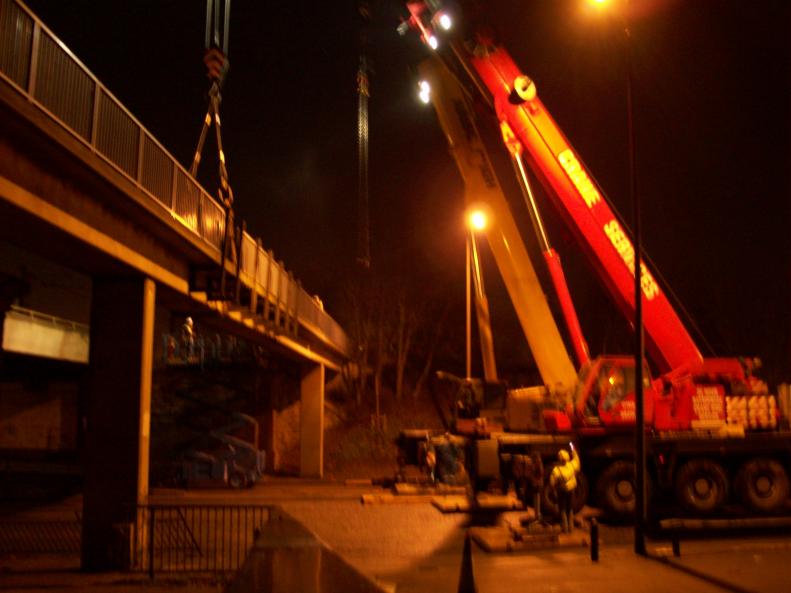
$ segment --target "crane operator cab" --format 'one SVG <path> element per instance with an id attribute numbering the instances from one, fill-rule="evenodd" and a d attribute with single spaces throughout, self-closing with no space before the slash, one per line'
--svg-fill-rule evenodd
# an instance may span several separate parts
<path id="1" fill-rule="evenodd" d="M 635 395 L 635 373 L 634 360 L 630 357 L 600 357 L 584 365 L 580 371 L 574 401 L 576 420 L 584 426 L 609 426 L 628 425 L 633 426 L 636 414 Z M 646 366 L 643 371 L 643 383 L 646 421 L 652 418 L 653 408 L 652 404 L 653 398 L 652 384 L 649 370 Z"/>

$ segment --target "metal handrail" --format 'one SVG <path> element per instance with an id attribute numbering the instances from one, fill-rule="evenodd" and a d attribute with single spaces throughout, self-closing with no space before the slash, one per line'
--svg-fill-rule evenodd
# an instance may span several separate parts
<path id="1" fill-rule="evenodd" d="M 88 325 L 71 320 L 44 313 L 12 304 L 10 307 L 10 311 L 18 316 L 40 321 L 53 326 L 62 327 L 87 333 L 89 329 Z"/>
<path id="2" fill-rule="evenodd" d="M 194 573 L 198 572 L 233 573 L 241 567 L 254 543 L 257 532 L 270 520 L 275 506 L 263 504 L 237 504 L 233 505 L 189 504 L 183 505 L 149 504 L 138 505 L 130 525 L 130 571 L 147 572 L 152 579 L 157 573 Z"/>
<path id="3" fill-rule="evenodd" d="M 193 233 L 219 256 L 225 232 L 225 210 L 89 70 L 20 0 L 0 0 L 0 77 L 14 88 L 132 183 L 156 205 Z M 246 232 L 242 236 L 246 249 L 240 250 L 240 278 L 250 290 L 265 298 L 265 304 L 275 306 L 275 318 L 296 319 L 310 331 L 342 353 L 349 352 L 348 338 L 340 327 L 282 266 Z M 263 274 L 266 282 L 261 282 L 255 259 L 269 267 Z M 299 324 L 286 322 L 283 330 L 296 335 Z M 276 279 L 276 288 L 272 291 L 272 279 Z M 297 295 L 290 303 L 287 295 Z"/>

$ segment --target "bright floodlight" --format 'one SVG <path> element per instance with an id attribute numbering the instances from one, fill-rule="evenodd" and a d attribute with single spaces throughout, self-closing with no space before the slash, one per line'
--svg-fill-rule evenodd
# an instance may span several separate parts
<path id="1" fill-rule="evenodd" d="M 487 217 L 485 213 L 481 210 L 475 210 L 469 213 L 468 219 L 470 227 L 474 230 L 480 231 L 485 229 L 487 225 Z"/>
<path id="2" fill-rule="evenodd" d="M 430 84 L 425 80 L 421 80 L 419 83 L 419 98 L 424 104 L 428 104 L 430 102 L 431 90 Z"/>
<path id="3" fill-rule="evenodd" d="M 446 13 L 441 13 L 438 19 L 438 22 L 441 28 L 446 31 L 451 29 L 452 25 L 452 20 L 450 16 Z"/>
<path id="4" fill-rule="evenodd" d="M 435 51 L 438 47 L 438 40 L 433 34 L 428 36 L 427 41 L 428 45 Z"/>

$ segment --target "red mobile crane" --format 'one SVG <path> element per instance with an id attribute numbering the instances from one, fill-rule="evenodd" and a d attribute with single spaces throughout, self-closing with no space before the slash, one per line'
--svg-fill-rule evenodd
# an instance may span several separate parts
<path id="1" fill-rule="evenodd" d="M 642 262 L 640 272 L 646 337 L 650 355 L 662 376 L 645 388 L 650 477 L 656 492 L 671 494 L 690 511 L 714 512 L 728 500 L 732 486 L 742 503 L 751 511 L 774 512 L 787 503 L 791 462 L 791 434 L 776 429 L 781 420 L 774 396 L 769 396 L 765 384 L 753 376 L 753 361 L 733 358 L 703 358 L 646 264 Z M 538 98 L 534 83 L 518 69 L 505 49 L 477 33 L 463 43 L 451 43 L 459 72 L 466 72 L 497 115 L 506 145 L 517 166 L 523 158 L 539 179 L 568 227 L 572 230 L 610 294 L 630 321 L 634 318 L 634 247 L 627 233 L 570 144 Z M 571 433 L 580 443 L 587 480 L 594 485 L 598 502 L 613 514 L 630 514 L 634 502 L 633 440 L 629 434 L 634 426 L 634 363 L 631 356 L 601 357 L 582 365 L 576 384 L 574 402 L 566 410 L 573 426 Z M 471 441 L 473 473 L 479 479 L 508 477 L 511 458 L 539 447 L 545 455 L 558 441 L 514 432 L 486 435 L 488 439 Z M 436 51 L 439 37 L 435 27 L 445 15 L 438 1 L 408 3 L 409 24 L 420 31 L 422 40 Z M 587 497 L 587 486 L 583 481 L 578 503 Z M 503 258 L 493 251 L 501 271 Z M 452 142 L 451 134 L 443 120 L 443 126 Z"/>

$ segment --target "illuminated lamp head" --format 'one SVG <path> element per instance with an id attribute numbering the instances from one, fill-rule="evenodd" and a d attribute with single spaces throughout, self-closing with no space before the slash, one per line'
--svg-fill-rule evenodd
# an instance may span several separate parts
<path id="1" fill-rule="evenodd" d="M 418 85 L 419 90 L 418 95 L 422 103 L 427 104 L 431 101 L 431 87 L 428 81 L 424 80 L 421 80 Z"/>
<path id="2" fill-rule="evenodd" d="M 446 31 L 450 30 L 452 27 L 452 20 L 449 14 L 444 12 L 439 14 L 436 20 L 441 28 Z"/>
<path id="3" fill-rule="evenodd" d="M 480 231 L 485 229 L 488 223 L 488 218 L 486 213 L 482 210 L 478 209 L 474 209 L 469 212 L 467 217 L 468 221 L 468 225 L 471 230 L 476 231 Z"/>

